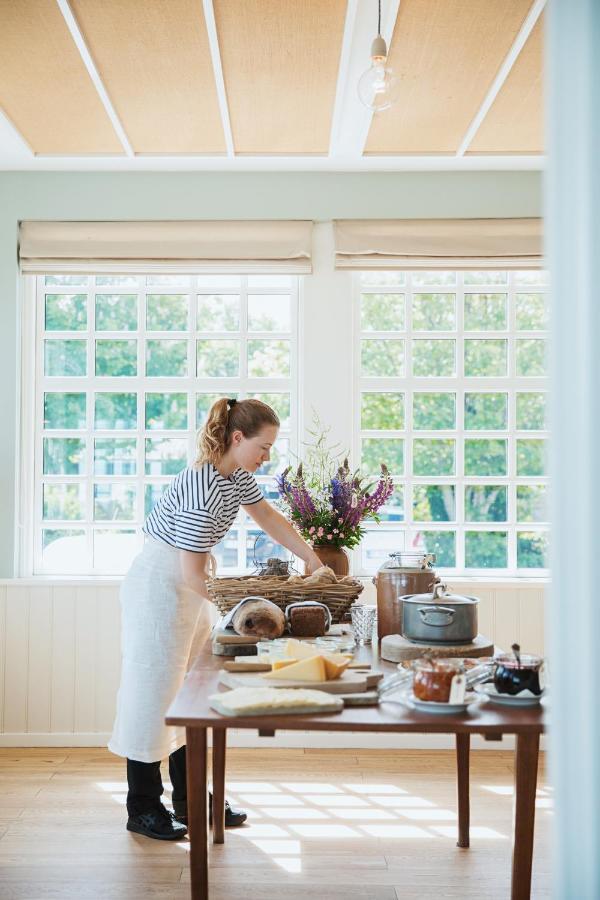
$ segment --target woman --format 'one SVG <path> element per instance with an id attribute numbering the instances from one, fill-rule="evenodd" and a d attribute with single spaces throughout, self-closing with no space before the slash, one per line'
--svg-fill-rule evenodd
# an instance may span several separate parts
<path id="1" fill-rule="evenodd" d="M 272 538 L 303 559 L 308 573 L 322 565 L 318 557 L 290 523 L 264 499 L 253 473 L 269 458 L 280 424 L 275 411 L 257 399 L 235 400 L 222 398 L 213 405 L 199 437 L 197 460 L 177 475 L 144 522 L 145 546 L 133 563 L 121 586 L 122 632 L 122 669 L 113 734 L 108 745 L 112 752 L 127 759 L 128 794 L 127 798 L 128 830 L 160 840 L 179 840 L 187 831 L 185 728 L 164 725 L 165 713 L 182 684 L 192 661 L 206 639 L 215 614 L 207 593 L 206 582 L 211 549 L 228 533 L 241 505 Z M 163 790 L 159 762 L 168 755 L 174 813 L 167 810 L 160 800 Z M 242 824 L 247 815 L 226 805 L 225 825 Z"/>

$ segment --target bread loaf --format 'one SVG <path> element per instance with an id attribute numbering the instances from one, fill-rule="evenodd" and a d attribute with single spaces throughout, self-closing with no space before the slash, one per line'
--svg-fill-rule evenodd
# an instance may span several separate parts
<path id="1" fill-rule="evenodd" d="M 257 598 L 244 603 L 234 614 L 232 622 L 234 630 L 241 635 L 247 635 L 269 639 L 274 639 L 282 636 L 285 629 L 285 617 L 283 611 L 275 604 L 267 599 Z"/>
<path id="2" fill-rule="evenodd" d="M 289 611 L 290 632 L 297 637 L 315 637 L 325 635 L 328 627 L 328 618 L 327 611 L 321 606 L 312 605 L 304 607 L 296 606 Z"/>

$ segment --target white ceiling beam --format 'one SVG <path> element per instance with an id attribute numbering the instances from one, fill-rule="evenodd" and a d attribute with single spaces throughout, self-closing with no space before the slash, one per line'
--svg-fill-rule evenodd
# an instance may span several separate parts
<path id="1" fill-rule="evenodd" d="M 329 158 L 342 160 L 362 158 L 372 121 L 373 112 L 362 104 L 357 93 L 358 80 L 364 71 L 369 68 L 371 45 L 377 31 L 378 7 L 377 0 L 348 0 L 346 17 L 330 137 Z M 389 48 L 401 0 L 381 0 L 381 32 Z"/>
<path id="2" fill-rule="evenodd" d="M 21 161 L 29 161 L 35 159 L 35 154 L 23 136 L 4 111 L 0 107 L 0 163 L 9 160 L 13 163 Z"/>
<path id="3" fill-rule="evenodd" d="M 516 38 L 500 68 L 484 100 L 468 128 L 456 154 L 459 157 L 463 157 L 480 127 L 506 80 L 513 66 L 546 4 L 546 0 L 535 0 Z"/>
<path id="4" fill-rule="evenodd" d="M 134 157 L 135 155 L 124 128 L 115 110 L 86 44 L 69 4 L 68 0 L 57 0 L 57 4 L 61 12 L 85 66 L 109 118 L 127 156 Z"/>
<path id="5" fill-rule="evenodd" d="M 212 0 L 203 0 L 203 7 L 208 37 L 215 82 L 227 153 L 227 157 L 233 158 L 235 154 L 227 97 L 224 79 L 213 4 Z"/>

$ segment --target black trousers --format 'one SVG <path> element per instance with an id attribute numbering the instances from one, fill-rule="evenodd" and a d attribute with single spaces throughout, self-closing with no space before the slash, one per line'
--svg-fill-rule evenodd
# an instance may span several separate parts
<path id="1" fill-rule="evenodd" d="M 146 812 L 160 802 L 160 798 L 164 791 L 161 775 L 161 761 L 148 763 L 127 759 L 127 778 L 128 782 L 127 809 L 129 815 L 134 815 Z M 184 745 L 169 755 L 169 773 L 172 786 L 172 801 L 185 801 L 187 797 L 186 772 L 186 746 Z"/>

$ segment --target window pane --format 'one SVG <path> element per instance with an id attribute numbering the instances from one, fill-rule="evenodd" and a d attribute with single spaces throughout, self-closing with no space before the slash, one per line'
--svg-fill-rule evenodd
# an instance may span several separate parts
<path id="1" fill-rule="evenodd" d="M 548 272 L 543 270 L 521 270 L 514 272 L 515 284 L 520 285 L 544 285 L 548 284 Z"/>
<path id="2" fill-rule="evenodd" d="M 289 440 L 286 438 L 278 438 L 275 443 L 270 452 L 271 458 L 268 462 L 263 464 L 255 473 L 259 476 L 264 476 L 282 472 L 290 463 L 289 456 Z"/>
<path id="3" fill-rule="evenodd" d="M 291 414 L 291 398 L 289 393 L 252 393 L 247 396 L 260 400 L 272 408 L 276 413 L 280 421 L 280 428 L 289 430 L 291 422 L 290 418 Z"/>
<path id="4" fill-rule="evenodd" d="M 197 376 L 202 377 L 234 377 L 239 375 L 239 362 L 240 342 L 236 340 L 197 340 Z"/>
<path id="5" fill-rule="evenodd" d="M 97 294 L 95 298 L 95 326 L 97 331 L 111 331 L 124 330 L 133 331 L 137 330 L 137 294 Z"/>
<path id="6" fill-rule="evenodd" d="M 361 330 L 366 331 L 403 331 L 405 326 L 405 295 L 396 293 L 376 293 L 372 294 L 362 293 L 361 298 Z"/>
<path id="7" fill-rule="evenodd" d="M 64 286 L 87 285 L 88 281 L 88 276 L 85 274 L 79 274 L 63 275 L 45 275 L 45 285 Z"/>
<path id="8" fill-rule="evenodd" d="M 393 286 L 404 285 L 406 280 L 405 272 L 399 271 L 389 270 L 387 271 L 365 271 L 361 273 L 361 281 L 364 285 L 375 286 Z"/>
<path id="9" fill-rule="evenodd" d="M 100 430 L 116 429 L 123 430 L 135 429 L 137 425 L 137 395 L 133 393 L 96 393 L 95 398 L 95 429 Z"/>
<path id="10" fill-rule="evenodd" d="M 465 560 L 466 568 L 507 568 L 507 533 L 499 531 L 466 531 L 465 536 Z"/>
<path id="11" fill-rule="evenodd" d="M 68 529 L 42 529 L 42 564 L 44 571 L 49 573 L 64 574 L 80 572 L 82 565 L 86 566 L 87 554 L 86 539 L 84 530 Z"/>
<path id="12" fill-rule="evenodd" d="M 270 558 L 276 558 L 290 560 L 292 555 L 289 550 L 277 542 L 263 531 L 252 529 L 247 532 L 246 537 L 246 543 L 245 564 L 247 569 L 251 571 L 255 571 Z"/>
<path id="13" fill-rule="evenodd" d="M 361 429 L 392 430 L 396 429 L 400 430 L 404 428 L 404 394 L 388 392 L 383 393 L 375 392 L 370 393 L 364 392 L 361 396 Z"/>
<path id="14" fill-rule="evenodd" d="M 186 331 L 188 327 L 188 295 L 170 295 L 156 294 L 147 296 L 146 319 L 146 327 L 148 331 Z"/>
<path id="15" fill-rule="evenodd" d="M 549 537 L 547 532 L 517 532 L 517 566 L 524 569 L 535 568 L 548 568 L 549 564 L 548 558 L 549 552 Z"/>
<path id="16" fill-rule="evenodd" d="M 517 393 L 516 398 L 516 426 L 518 430 L 544 430 L 547 428 L 546 411 L 546 393 Z"/>
<path id="17" fill-rule="evenodd" d="M 465 475 L 480 476 L 503 476 L 507 474 L 507 440 L 491 439 L 465 439 Z"/>
<path id="18" fill-rule="evenodd" d="M 432 293 L 430 294 L 414 294 L 412 305 L 412 326 L 414 331 L 452 331 L 456 328 L 455 305 L 455 294 Z"/>
<path id="19" fill-rule="evenodd" d="M 417 339 L 412 341 L 413 365 L 413 375 L 419 377 L 450 377 L 455 375 L 455 341 L 443 339 Z"/>
<path id="20" fill-rule="evenodd" d="M 405 516 L 404 507 L 404 490 L 402 486 L 396 486 L 385 504 L 378 510 L 378 516 L 382 522 L 400 521 L 404 521 Z"/>
<path id="21" fill-rule="evenodd" d="M 95 282 L 96 286 L 131 287 L 138 287 L 138 278 L 134 275 L 97 275 L 95 278 Z"/>
<path id="22" fill-rule="evenodd" d="M 518 485 L 516 490 L 517 492 L 517 522 L 543 522 L 548 521 L 547 494 L 547 489 L 546 485 Z"/>
<path id="23" fill-rule="evenodd" d="M 465 521 L 472 522 L 505 522 L 507 518 L 507 487 L 496 485 L 474 485 L 465 487 Z"/>
<path id="24" fill-rule="evenodd" d="M 413 489 L 413 521 L 454 521 L 456 517 L 455 498 L 455 485 L 432 485 L 414 484 Z"/>
<path id="25" fill-rule="evenodd" d="M 87 371 L 87 342 L 83 340 L 45 340 L 44 345 L 44 375 L 49 376 L 85 376 Z"/>
<path id="26" fill-rule="evenodd" d="M 289 332 L 291 325 L 290 298 L 289 294 L 271 295 L 248 295 L 248 330 L 253 332 L 260 331 Z"/>
<path id="27" fill-rule="evenodd" d="M 466 293 L 464 299 L 464 327 L 466 331 L 487 331 L 494 330 L 501 331 L 507 329 L 507 294 L 473 293 Z"/>
<path id="28" fill-rule="evenodd" d="M 188 371 L 187 354 L 187 340 L 148 340 L 146 346 L 146 375 L 150 377 L 185 377 Z"/>
<path id="29" fill-rule="evenodd" d="M 464 281 L 465 285 L 485 285 L 508 284 L 508 273 L 505 271 L 466 271 L 464 274 Z"/>
<path id="30" fill-rule="evenodd" d="M 144 516 L 147 517 L 153 508 L 158 502 L 169 486 L 168 481 L 167 483 L 151 484 L 146 484 L 144 490 Z"/>
<path id="31" fill-rule="evenodd" d="M 391 553 L 404 548 L 405 544 L 405 538 L 404 533 L 396 530 L 385 530 L 382 526 L 376 529 L 367 530 L 360 544 L 361 558 L 361 567 L 369 573 L 375 573 L 382 563 L 386 561 Z"/>
<path id="32" fill-rule="evenodd" d="M 137 340 L 96 340 L 96 347 L 95 372 L 97 376 L 124 377 L 137 375 Z"/>
<path id="33" fill-rule="evenodd" d="M 239 331 L 240 325 L 240 297 L 236 295 L 199 295 L 197 310 L 197 330 L 205 332 L 217 331 L 222 332 Z"/>
<path id="34" fill-rule="evenodd" d="M 85 496 L 85 486 L 81 484 L 43 484 L 43 520 L 80 520 L 84 518 Z"/>
<path id="35" fill-rule="evenodd" d="M 146 393 L 145 398 L 145 419 L 146 429 L 187 429 L 188 425 L 187 406 L 187 393 Z"/>
<path id="36" fill-rule="evenodd" d="M 68 393 L 50 392 L 44 394 L 44 429 L 83 429 L 86 425 L 86 393 Z"/>
<path id="37" fill-rule="evenodd" d="M 435 565 L 436 569 L 443 568 L 456 568 L 456 537 L 454 531 L 420 531 L 415 534 L 413 544 L 411 544 L 411 549 L 426 553 L 432 553 L 436 555 L 436 561 Z"/>
<path id="38" fill-rule="evenodd" d="M 508 395 L 504 393 L 465 393 L 465 430 L 506 430 L 508 426 Z"/>
<path id="39" fill-rule="evenodd" d="M 198 286 L 205 288 L 239 288 L 241 284 L 241 276 L 233 274 L 221 275 L 216 275 L 198 275 Z"/>
<path id="40" fill-rule="evenodd" d="M 190 276 L 188 275 L 177 273 L 179 274 L 164 275 L 153 273 L 148 275 L 146 281 L 147 285 L 156 285 L 174 287 L 190 286 Z"/>
<path id="41" fill-rule="evenodd" d="M 444 286 L 456 284 L 456 271 L 436 271 L 416 271 L 412 272 L 411 277 L 413 286 Z"/>
<path id="42" fill-rule="evenodd" d="M 248 284 L 249 288 L 276 287 L 292 287 L 292 276 L 279 273 L 271 275 L 266 274 L 248 275 Z"/>
<path id="43" fill-rule="evenodd" d="M 540 439 L 517 439 L 517 476 L 539 476 L 546 474 L 546 440 Z"/>
<path id="44" fill-rule="evenodd" d="M 213 393 L 200 393 L 196 395 L 196 429 L 200 428 L 204 423 L 208 417 L 208 413 L 212 405 L 219 399 L 223 397 L 234 399 L 238 398 L 237 392 L 231 392 L 227 394 Z"/>
<path id="45" fill-rule="evenodd" d="M 414 439 L 413 444 L 413 473 L 418 476 L 436 476 L 451 475 L 455 473 L 455 441 L 451 439 Z"/>
<path id="46" fill-rule="evenodd" d="M 137 470 L 137 461 L 136 457 L 137 443 L 136 439 L 122 439 L 108 438 L 106 439 L 95 439 L 94 444 L 94 471 L 96 475 L 120 476 L 135 475 Z"/>
<path id="47" fill-rule="evenodd" d="M 81 475 L 85 473 L 85 440 L 78 438 L 43 438 L 43 473 L 51 475 Z"/>
<path id="48" fill-rule="evenodd" d="M 494 376 L 501 377 L 507 375 L 507 351 L 508 343 L 505 339 L 489 340 L 466 339 L 464 353 L 465 377 L 490 377 Z"/>
<path id="49" fill-rule="evenodd" d="M 361 340 L 361 372 L 362 376 L 386 377 L 401 377 L 404 373 L 404 340 Z"/>
<path id="50" fill-rule="evenodd" d="M 526 293 L 518 293 L 515 298 L 516 312 L 516 324 L 517 330 L 539 331 L 546 330 L 548 326 L 548 319 L 546 305 L 546 298 L 544 294 Z"/>
<path id="51" fill-rule="evenodd" d="M 546 357 L 546 341 L 542 339 L 517 339 L 516 344 L 516 370 L 518 376 L 541 376 L 547 374 Z"/>
<path id="52" fill-rule="evenodd" d="M 93 531 L 93 563 L 95 571 L 123 574 L 127 571 L 134 557 L 139 549 L 137 536 L 134 529 L 116 529 L 104 530 L 98 529 Z"/>
<path id="53" fill-rule="evenodd" d="M 288 378 L 290 374 L 290 342 L 285 340 L 248 340 L 248 377 Z"/>
<path id="54" fill-rule="evenodd" d="M 385 464 L 392 475 L 402 475 L 404 468 L 403 454 L 404 450 L 404 441 L 397 438 L 367 438 L 362 440 L 362 449 L 361 460 L 364 471 L 369 474 L 378 476 L 381 471 L 381 463 Z"/>
<path id="55" fill-rule="evenodd" d="M 452 393 L 434 393 L 416 392 L 413 396 L 413 429 L 418 430 L 431 430 L 454 429 L 456 425 L 456 395 Z"/>
<path id="56" fill-rule="evenodd" d="M 168 438 L 162 439 L 145 439 L 145 474 L 159 476 L 176 474 L 186 466 L 188 450 L 187 441 L 183 439 Z"/>
<path id="57" fill-rule="evenodd" d="M 135 519 L 135 507 L 136 487 L 124 484 L 94 484 L 94 520 L 99 521 L 129 521 Z"/>
<path id="58" fill-rule="evenodd" d="M 217 569 L 220 574 L 223 569 L 232 568 L 237 568 L 238 564 L 238 531 L 234 529 L 229 531 L 221 541 L 211 549 L 211 553 L 215 556 L 217 563 Z"/>
<path id="59" fill-rule="evenodd" d="M 76 330 L 85 330 L 87 326 L 87 296 L 83 294 L 45 294 L 45 327 L 46 331 L 55 330 L 61 331 Z"/>

